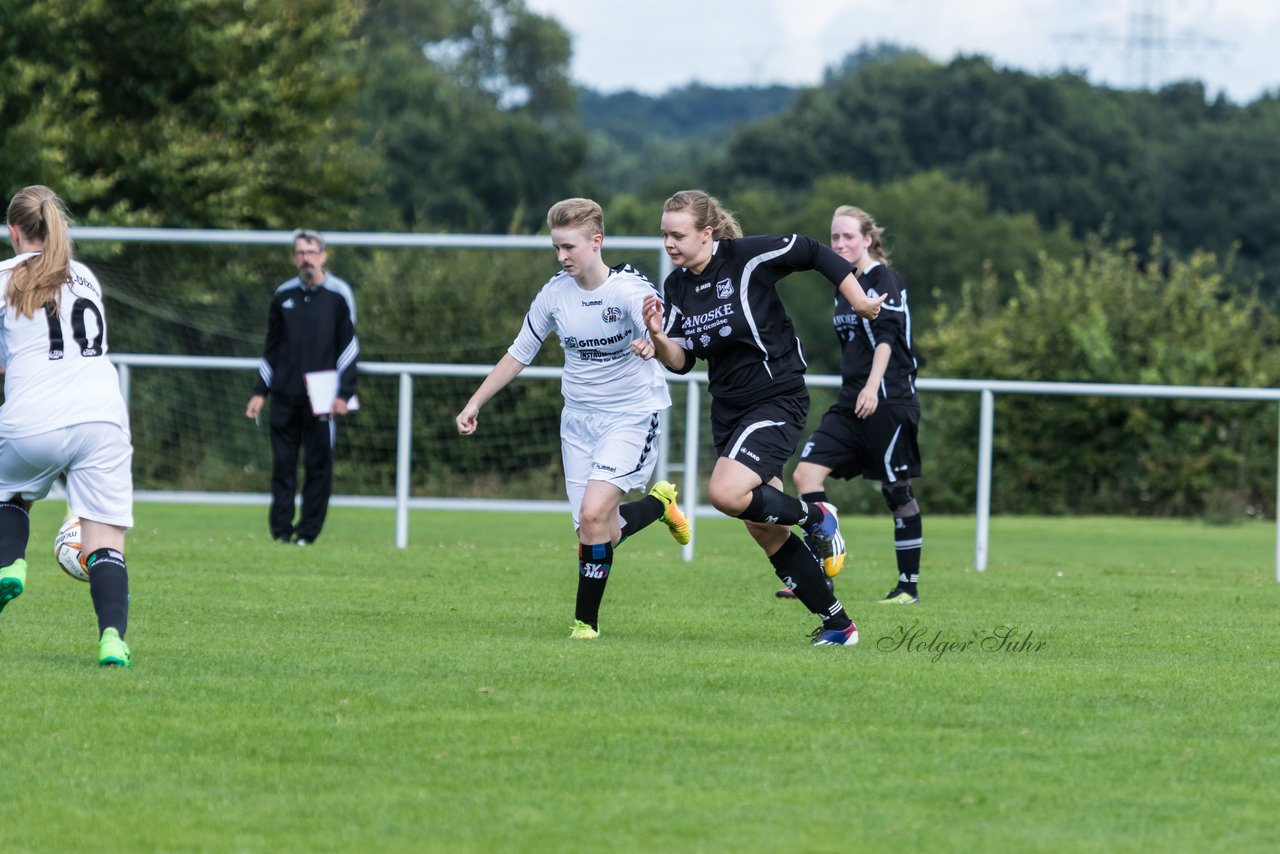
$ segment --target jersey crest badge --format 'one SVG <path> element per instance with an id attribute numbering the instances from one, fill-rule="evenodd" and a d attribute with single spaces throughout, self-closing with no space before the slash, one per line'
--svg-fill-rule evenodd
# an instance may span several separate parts
<path id="1" fill-rule="evenodd" d="M 718 299 L 727 299 L 731 297 L 734 291 L 732 279 L 725 279 L 716 282 L 716 294 Z"/>
<path id="2" fill-rule="evenodd" d="M 614 306 L 610 306 L 603 309 L 601 317 L 604 323 L 614 323 L 620 320 L 622 316 L 622 312 L 620 308 Z"/>

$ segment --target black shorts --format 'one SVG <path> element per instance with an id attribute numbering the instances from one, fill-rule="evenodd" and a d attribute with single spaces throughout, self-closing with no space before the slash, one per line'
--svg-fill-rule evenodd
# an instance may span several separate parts
<path id="1" fill-rule="evenodd" d="M 808 391 L 746 405 L 734 405 L 712 400 L 711 421 L 714 446 L 719 456 L 738 461 L 759 475 L 766 483 L 775 477 L 781 477 L 785 465 L 793 455 L 805 428 L 809 405 Z"/>
<path id="2" fill-rule="evenodd" d="M 922 475 L 917 436 L 920 411 L 918 402 L 892 402 L 881 401 L 870 418 L 859 419 L 853 409 L 838 405 L 831 407 L 824 415 L 819 426 L 801 451 L 800 460 L 829 468 L 835 478 L 849 479 L 859 476 L 884 482 L 893 482 Z"/>

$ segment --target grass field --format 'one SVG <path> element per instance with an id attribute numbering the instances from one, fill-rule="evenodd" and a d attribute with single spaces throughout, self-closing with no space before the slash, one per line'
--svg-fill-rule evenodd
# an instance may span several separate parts
<path id="1" fill-rule="evenodd" d="M 922 606 L 875 607 L 894 577 L 888 517 L 842 519 L 854 553 L 838 590 L 862 631 L 858 648 L 811 648 L 806 638 L 815 621 L 796 603 L 774 600 L 775 576 L 737 522 L 699 520 L 697 561 L 686 565 L 661 525 L 620 547 L 595 643 L 568 641 L 576 576 L 572 531 L 561 516 L 415 512 L 409 551 L 394 550 L 391 512 L 333 509 L 323 540 L 307 550 L 270 543 L 263 508 L 140 507 L 130 541 L 132 670 L 99 670 L 88 587 L 64 577 L 47 554 L 61 511 L 48 501 L 35 509 L 28 591 L 0 613 L 0 654 L 6 674 L 0 699 L 0 851 L 286 851 L 1280 851 L 1280 670 L 1276 652 L 1280 607 L 1273 526 L 1212 527 L 1185 521 L 995 518 L 989 571 L 972 572 L 972 519 L 926 517 Z"/>

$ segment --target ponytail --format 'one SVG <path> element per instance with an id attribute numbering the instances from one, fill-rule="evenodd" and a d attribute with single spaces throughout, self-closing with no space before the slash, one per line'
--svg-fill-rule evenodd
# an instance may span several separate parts
<path id="1" fill-rule="evenodd" d="M 701 190 L 686 190 L 675 193 L 664 204 L 664 212 L 689 211 L 693 219 L 694 228 L 699 231 L 708 227 L 712 227 L 712 237 L 717 240 L 727 238 L 738 238 L 743 236 L 743 232 L 733 213 L 723 207 L 716 198 Z"/>
<path id="2" fill-rule="evenodd" d="M 52 190 L 45 186 L 35 185 L 23 189 L 11 200 L 7 213 L 7 222 L 18 230 L 25 241 L 39 245 L 39 253 L 28 258 L 13 269 L 5 296 L 6 303 L 22 316 L 32 317 L 52 301 L 56 306 L 61 286 L 70 279 L 71 245 L 68 215 L 62 202 Z"/>

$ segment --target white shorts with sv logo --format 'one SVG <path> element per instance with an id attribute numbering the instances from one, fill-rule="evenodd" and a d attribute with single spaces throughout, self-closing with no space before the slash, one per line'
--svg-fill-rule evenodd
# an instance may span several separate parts
<path id="1" fill-rule="evenodd" d="M 566 408 L 561 416 L 562 459 L 565 472 L 566 488 L 575 526 L 579 525 L 581 506 L 588 481 L 595 480 L 608 482 L 618 487 L 624 494 L 632 490 L 644 490 L 657 463 L 657 442 L 660 431 L 660 413 L 637 414 L 598 412 L 573 412 Z"/>

